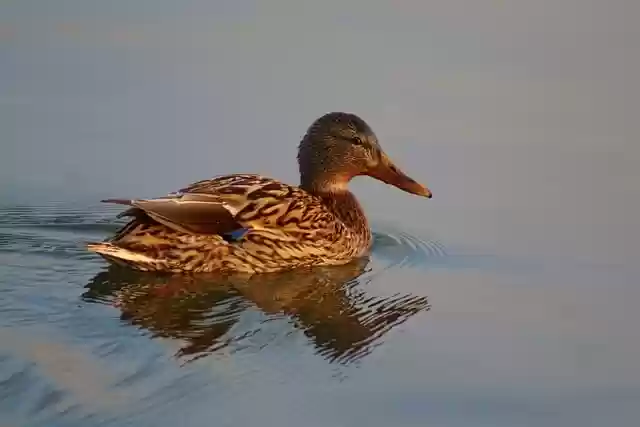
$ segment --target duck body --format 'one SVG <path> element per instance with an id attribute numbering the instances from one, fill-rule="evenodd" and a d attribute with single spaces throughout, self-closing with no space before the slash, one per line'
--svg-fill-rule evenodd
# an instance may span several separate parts
<path id="1" fill-rule="evenodd" d="M 104 201 L 132 206 L 120 215 L 133 217 L 114 237 L 104 242 L 90 244 L 88 248 L 116 264 L 123 264 L 141 271 L 184 272 L 223 272 L 264 273 L 317 265 L 341 265 L 367 253 L 371 245 L 371 234 L 365 215 L 351 192 L 322 196 L 314 195 L 298 187 L 288 185 L 274 179 L 258 175 L 236 174 L 200 181 L 163 198 L 140 200 L 113 199 Z"/>
<path id="2" fill-rule="evenodd" d="M 112 237 L 102 242 L 88 244 L 88 249 L 101 255 L 110 262 L 139 270 L 176 273 L 204 273 L 223 272 L 266 273 L 320 265 L 342 265 L 366 254 L 371 246 L 372 236 L 365 214 L 355 197 L 348 189 L 348 183 L 354 176 L 367 175 L 411 193 L 430 198 L 430 191 L 400 171 L 383 151 L 369 125 L 355 114 L 336 112 L 326 114 L 314 121 L 299 144 L 298 155 L 300 186 L 291 186 L 271 178 L 254 174 L 227 175 L 197 182 L 175 193 L 152 199 L 109 199 L 103 201 L 129 206 L 118 216 L 131 217 L 130 221 Z"/>

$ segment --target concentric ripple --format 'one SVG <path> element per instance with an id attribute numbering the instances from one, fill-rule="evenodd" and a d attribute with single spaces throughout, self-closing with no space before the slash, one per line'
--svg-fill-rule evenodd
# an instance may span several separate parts
<path id="1" fill-rule="evenodd" d="M 374 257 L 383 261 L 384 265 L 383 270 L 422 266 L 426 266 L 449 256 L 446 247 L 440 242 L 434 239 L 425 239 L 390 226 L 374 227 L 374 243 L 372 251 Z"/>

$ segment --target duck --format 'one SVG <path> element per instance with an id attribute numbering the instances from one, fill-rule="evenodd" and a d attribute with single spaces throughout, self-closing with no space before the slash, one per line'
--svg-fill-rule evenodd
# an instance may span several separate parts
<path id="1" fill-rule="evenodd" d="M 383 150 L 376 135 L 368 123 L 354 113 L 329 112 L 313 121 L 299 143 L 297 157 L 300 179 L 299 185 L 290 185 L 273 178 L 257 174 L 231 174 L 198 181 L 165 196 L 146 199 L 107 199 L 100 202 L 126 206 L 117 218 L 129 218 L 128 222 L 111 237 L 99 242 L 87 242 L 87 249 L 101 256 L 110 263 L 140 271 L 164 273 L 233 273 L 260 274 L 318 266 L 343 265 L 368 254 L 372 245 L 372 232 L 362 207 L 349 188 L 349 183 L 355 176 L 368 176 L 417 196 L 432 198 L 432 192 L 399 169 Z"/>

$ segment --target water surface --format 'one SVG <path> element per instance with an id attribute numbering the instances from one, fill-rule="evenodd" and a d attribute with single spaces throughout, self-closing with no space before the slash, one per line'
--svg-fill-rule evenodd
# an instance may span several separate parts
<path id="1" fill-rule="evenodd" d="M 5 426 L 361 426 L 640 426 L 640 225 L 640 104 L 639 5 L 637 1 L 562 0 L 556 1 L 447 0 L 383 2 L 356 0 L 241 2 L 143 0 L 30 2 L 0 1 L 0 384 L 0 425 Z M 116 208 L 95 203 L 106 197 L 155 197 L 218 174 L 255 172 L 297 184 L 296 147 L 308 124 L 323 113 L 339 110 L 355 112 L 370 123 L 388 154 L 404 171 L 433 190 L 433 200 L 415 197 L 361 177 L 352 186 L 372 222 L 376 242 L 370 257 L 343 267 L 251 279 L 157 277 L 109 268 L 101 258 L 82 249 L 84 241 L 102 239 L 118 228 Z"/>
<path id="2" fill-rule="evenodd" d="M 638 353 L 635 302 L 639 294 L 636 279 L 612 267 L 556 265 L 533 260 L 451 252 L 444 243 L 378 224 L 372 255 L 342 267 L 241 278 L 158 276 L 108 266 L 102 259 L 83 250 L 82 244 L 117 230 L 116 211 L 107 205 L 46 204 L 2 206 L 0 253 L 2 267 L 0 333 L 3 342 L 0 362 L 2 422 L 39 425 L 150 425 L 183 422 L 187 425 L 207 425 L 213 416 L 221 425 L 295 423 L 307 425 L 351 425 L 362 422 L 384 425 L 400 421 L 415 426 L 425 419 L 456 421 L 454 425 L 515 422 L 525 419 L 543 423 L 565 419 L 635 419 L 640 394 L 635 367 Z"/>

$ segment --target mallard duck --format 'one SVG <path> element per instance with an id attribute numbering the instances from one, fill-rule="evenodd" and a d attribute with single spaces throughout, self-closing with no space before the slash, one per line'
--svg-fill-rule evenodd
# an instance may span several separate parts
<path id="1" fill-rule="evenodd" d="M 372 235 L 365 215 L 355 196 L 348 190 L 348 183 L 355 176 L 368 175 L 412 194 L 431 198 L 431 191 L 403 173 L 383 151 L 372 128 L 357 115 L 343 112 L 326 113 L 312 123 L 300 143 L 297 156 L 300 175 L 300 186 L 292 186 L 271 178 L 254 174 L 238 174 L 221 176 L 193 183 L 187 187 L 163 197 L 150 199 L 109 199 L 101 201 L 130 206 L 118 217 L 132 217 L 130 221 L 111 238 L 103 242 L 87 244 L 88 249 L 101 255 L 110 262 L 139 270 L 175 273 L 213 273 L 218 272 L 265 273 L 319 265 L 342 265 L 367 254 L 372 242 Z"/>

